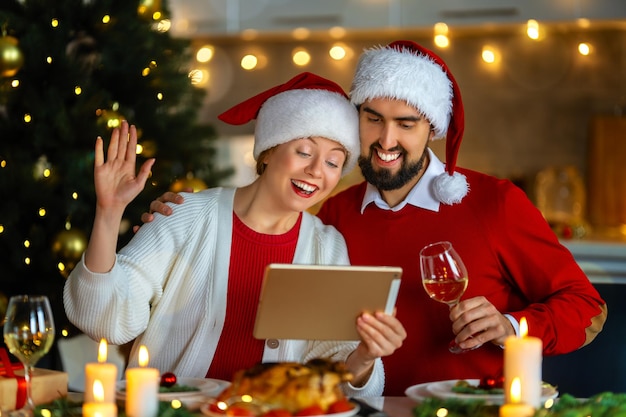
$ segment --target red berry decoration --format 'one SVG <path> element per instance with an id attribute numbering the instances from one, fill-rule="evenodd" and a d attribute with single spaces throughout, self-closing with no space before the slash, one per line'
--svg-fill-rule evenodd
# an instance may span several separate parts
<path id="1" fill-rule="evenodd" d="M 177 381 L 177 378 L 175 374 L 170 372 L 166 372 L 168 373 L 165 373 L 161 376 L 160 385 L 164 387 L 171 387 L 175 385 Z"/>

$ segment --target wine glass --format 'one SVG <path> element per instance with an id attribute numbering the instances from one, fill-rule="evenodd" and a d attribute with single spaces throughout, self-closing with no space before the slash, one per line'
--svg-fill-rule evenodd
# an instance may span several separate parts
<path id="1" fill-rule="evenodd" d="M 468 284 L 468 274 L 465 266 L 460 256 L 455 250 L 450 242 L 446 241 L 442 241 L 427 245 L 420 252 L 420 266 L 423 286 L 427 294 L 433 299 L 439 302 L 447 304 L 451 308 L 455 306 L 459 301 L 466 289 Z M 453 339 L 448 347 L 451 353 L 460 353 L 474 349 L 478 347 L 467 349 L 461 348 Z"/>
<path id="2" fill-rule="evenodd" d="M 26 402 L 20 411 L 27 415 L 33 415 L 35 406 L 31 396 L 31 378 L 34 365 L 49 351 L 53 343 L 55 335 L 55 330 L 51 308 L 47 297 L 40 295 L 18 295 L 11 297 L 7 307 L 3 333 L 5 343 L 11 353 L 20 360 L 24 367 L 26 388 Z"/>

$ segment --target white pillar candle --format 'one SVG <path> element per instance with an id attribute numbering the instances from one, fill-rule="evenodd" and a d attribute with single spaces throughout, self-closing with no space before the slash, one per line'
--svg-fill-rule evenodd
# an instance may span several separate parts
<path id="1" fill-rule="evenodd" d="M 532 417 L 535 413 L 535 407 L 529 404 L 521 403 L 520 400 L 520 380 L 517 376 L 512 382 L 508 397 L 510 401 L 499 407 L 499 417 Z"/>
<path id="2" fill-rule="evenodd" d="M 93 391 L 93 386 L 96 379 L 102 383 L 104 395 L 103 402 L 108 403 L 115 403 L 116 384 L 117 376 L 117 365 L 110 363 L 106 363 L 107 357 L 107 343 L 105 339 L 102 339 L 99 344 L 98 359 L 98 363 L 87 363 L 85 366 L 85 392 L 84 402 L 94 402 Z"/>
<path id="3" fill-rule="evenodd" d="M 160 379 L 159 369 L 147 367 L 149 361 L 148 352 L 145 346 L 141 346 L 139 350 L 139 356 L 138 361 L 140 366 L 136 368 L 130 368 L 126 370 L 126 405 L 125 409 L 128 417 L 156 417 L 158 410 L 158 394 Z"/>
<path id="4" fill-rule="evenodd" d="M 88 402 L 84 401 L 82 408 L 82 417 L 117 417 L 117 407 L 115 403 L 108 402 L 104 402 L 104 392 L 103 385 L 100 380 L 96 379 L 94 382 L 90 391 L 92 400 Z"/>
<path id="5" fill-rule="evenodd" d="M 504 361 L 504 380 L 505 397 L 506 403 L 522 403 L 537 407 L 541 407 L 542 373 L 542 340 L 536 337 L 529 337 L 526 319 L 522 318 L 520 321 L 520 337 L 511 336 L 505 340 Z M 513 401 L 511 397 L 511 385 L 514 378 L 519 378 L 520 384 L 520 394 L 519 401 Z"/>

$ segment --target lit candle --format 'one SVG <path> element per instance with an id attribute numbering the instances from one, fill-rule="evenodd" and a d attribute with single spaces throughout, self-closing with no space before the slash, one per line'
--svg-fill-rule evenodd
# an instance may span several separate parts
<path id="1" fill-rule="evenodd" d="M 521 400 L 521 383 L 519 377 L 515 377 L 512 381 L 508 397 L 508 402 L 500 407 L 499 412 L 499 417 L 532 417 L 535 413 L 535 408 L 531 405 L 520 402 Z"/>
<path id="2" fill-rule="evenodd" d="M 106 363 L 107 357 L 107 342 L 104 338 L 100 342 L 98 352 L 98 363 L 87 363 L 85 366 L 85 402 L 94 402 L 93 392 L 94 382 L 97 378 L 102 383 L 104 396 L 102 402 L 111 403 L 115 403 L 115 398 L 117 374 L 117 365 L 110 363 Z"/>
<path id="3" fill-rule="evenodd" d="M 158 394 L 160 378 L 159 370 L 152 368 L 148 368 L 149 356 L 147 348 L 142 345 L 139 349 L 138 357 L 139 367 L 126 369 L 126 413 L 128 417 L 156 417 L 158 410 Z"/>
<path id="4" fill-rule="evenodd" d="M 97 379 L 95 379 L 91 390 L 89 390 L 93 399 L 91 402 L 84 402 L 82 409 L 82 417 L 117 417 L 117 407 L 115 403 L 110 403 L 104 402 L 104 390 L 102 382 Z"/>
<path id="5" fill-rule="evenodd" d="M 504 363 L 504 384 L 506 403 L 512 403 L 511 394 L 512 382 L 515 378 L 519 378 L 520 384 L 520 392 L 519 403 L 529 404 L 534 407 L 541 407 L 542 363 L 542 341 L 538 337 L 528 337 L 528 327 L 526 318 L 520 319 L 520 337 L 511 336 L 505 340 Z"/>

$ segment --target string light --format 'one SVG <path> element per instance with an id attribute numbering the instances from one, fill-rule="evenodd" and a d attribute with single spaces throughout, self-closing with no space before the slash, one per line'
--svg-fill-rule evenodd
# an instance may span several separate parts
<path id="1" fill-rule="evenodd" d="M 310 31 L 308 28 L 300 27 L 301 28 L 297 28 L 292 31 L 292 37 L 297 40 L 304 40 L 310 37 Z"/>
<path id="2" fill-rule="evenodd" d="M 213 58 L 214 52 L 214 47 L 209 45 L 207 45 L 202 47 L 198 50 L 196 54 L 196 58 L 197 62 L 201 63 L 205 63 L 209 62 Z"/>
<path id="3" fill-rule="evenodd" d="M 51 21 L 51 25 L 53 28 L 57 28 L 59 25 L 59 20 L 55 18 L 54 17 Z"/>
<path id="4" fill-rule="evenodd" d="M 340 44 L 335 44 L 337 45 L 332 46 L 330 50 L 329 49 L 329 54 L 333 60 L 341 60 L 345 58 L 347 53 L 345 48 L 344 46 Z"/>
<path id="5" fill-rule="evenodd" d="M 529 19 L 527 22 L 527 26 L 526 31 L 527 35 L 530 39 L 537 40 L 539 39 L 539 24 L 537 20 L 533 19 Z"/>
<path id="6" fill-rule="evenodd" d="M 434 25 L 434 42 L 437 47 L 444 48 L 448 47 L 450 42 L 449 41 L 448 33 L 449 31 L 447 24 L 439 22 Z"/>
<path id="7" fill-rule="evenodd" d="M 109 23 L 111 19 L 110 15 L 104 15 L 102 19 L 102 23 L 107 24 Z"/>
<path id="8" fill-rule="evenodd" d="M 578 46 L 578 51 L 580 55 L 587 56 L 591 53 L 591 49 L 592 49 L 590 44 L 585 42 L 581 42 Z"/>
<path id="9" fill-rule="evenodd" d="M 298 48 L 293 51 L 292 57 L 292 61 L 298 66 L 304 66 L 310 63 L 311 57 L 309 53 L 305 49 L 301 48 Z"/>
<path id="10" fill-rule="evenodd" d="M 247 54 L 249 55 L 246 55 L 242 58 L 240 63 L 241 67 L 245 70 L 250 70 L 255 69 L 258 63 L 258 60 L 256 56 L 251 54 Z"/>
<path id="11" fill-rule="evenodd" d="M 485 63 L 491 64 L 495 62 L 495 57 L 496 55 L 494 50 L 491 46 L 485 45 L 487 46 L 483 46 L 481 55 L 482 59 Z"/>

